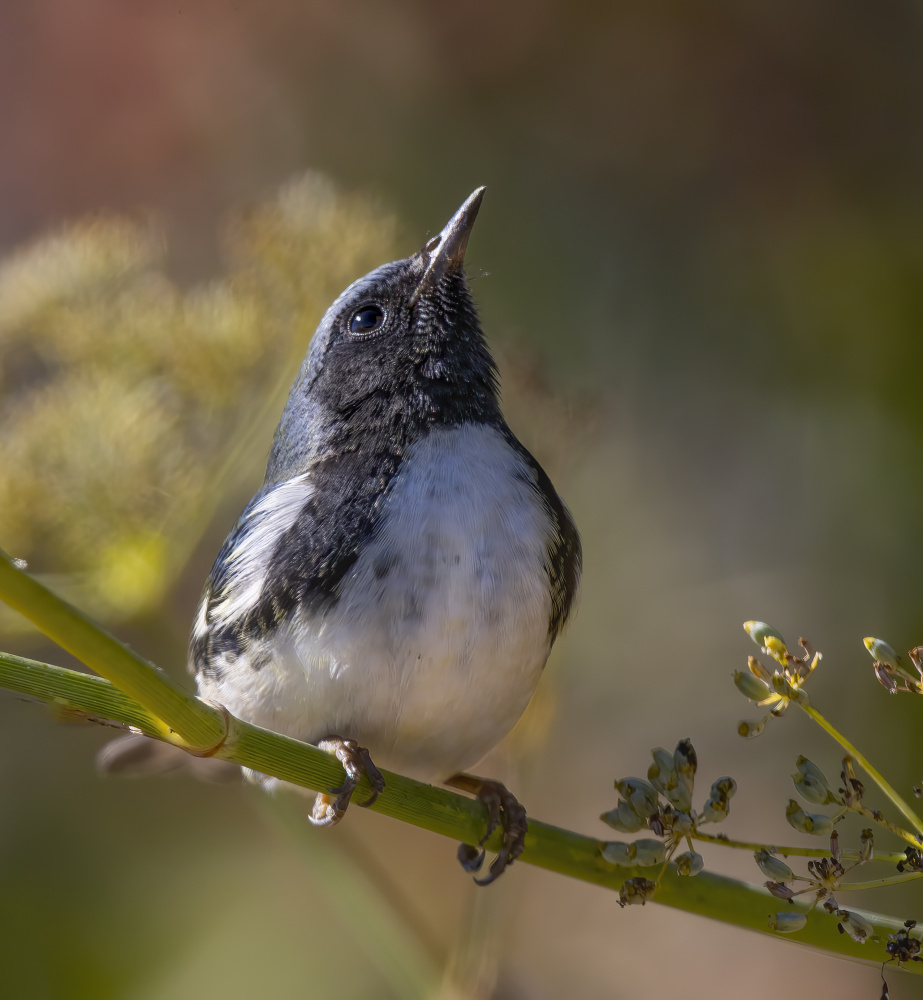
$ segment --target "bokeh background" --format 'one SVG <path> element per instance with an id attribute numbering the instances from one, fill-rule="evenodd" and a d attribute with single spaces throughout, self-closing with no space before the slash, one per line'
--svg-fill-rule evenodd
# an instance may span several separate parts
<path id="1" fill-rule="evenodd" d="M 791 841 L 783 816 L 795 754 L 805 751 L 835 775 L 839 755 L 800 718 L 788 717 L 747 743 L 734 730 L 748 711 L 729 679 L 752 649 L 739 623 L 756 616 L 825 651 L 812 698 L 905 790 L 921 778 L 919 706 L 876 685 L 861 637 L 878 634 L 903 650 L 923 641 L 919 571 L 923 337 L 923 77 L 921 9 L 895 0 L 583 3 L 159 2 L 39 0 L 0 8 L 0 543 L 178 677 L 197 594 L 224 535 L 259 482 L 275 418 L 320 312 L 345 283 L 381 261 L 416 250 L 477 184 L 489 187 L 467 258 L 486 329 L 500 361 L 509 423 L 551 473 L 583 529 L 585 569 L 582 610 L 558 646 L 525 722 L 480 769 L 508 779 L 534 816 L 605 838 L 598 814 L 614 805 L 613 778 L 646 772 L 651 747 L 693 739 L 703 783 L 730 772 L 741 786 L 725 829 L 740 838 Z M 100 780 L 92 758 L 110 734 L 0 693 L 0 962 L 6 995 L 35 998 L 459 996 L 509 998 L 690 996 L 879 995 L 877 972 L 653 906 L 620 911 L 612 894 L 519 864 L 492 889 L 478 892 L 456 866 L 453 844 L 357 810 L 333 833 L 307 829 L 290 803 L 275 808 L 244 788 L 168 780 Z M 1 648 L 73 666 L 8 613 L 0 619 Z M 923 918 L 916 884 L 865 904 Z M 759 880 L 750 859 L 709 850 L 709 867 Z M 917 982 L 891 972 L 891 997 L 916 996 Z"/>

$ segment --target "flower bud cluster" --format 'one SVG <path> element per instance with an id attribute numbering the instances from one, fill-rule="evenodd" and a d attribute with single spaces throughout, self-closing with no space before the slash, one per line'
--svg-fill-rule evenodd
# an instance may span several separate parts
<path id="1" fill-rule="evenodd" d="M 900 655 L 885 641 L 872 637 L 866 637 L 863 642 L 873 659 L 875 674 L 880 683 L 891 693 L 901 692 L 923 694 L 923 647 L 916 647 L 907 654 L 919 676 L 915 677 L 903 666 Z"/>
<path id="2" fill-rule="evenodd" d="M 830 833 L 830 857 L 811 858 L 807 864 L 808 876 L 796 875 L 787 864 L 764 848 L 755 852 L 754 858 L 762 873 L 768 877 L 765 887 L 773 897 L 792 902 L 796 896 L 810 894 L 815 898 L 811 908 L 822 902 L 822 909 L 837 918 L 840 932 L 848 934 L 860 944 L 872 937 L 873 929 L 866 919 L 859 914 L 841 908 L 834 897 L 834 891 L 841 887 L 844 876 L 855 867 L 871 860 L 873 851 L 872 830 L 862 830 L 859 857 L 848 869 L 840 861 L 839 836 L 835 830 Z M 802 928 L 805 915 L 800 913 L 782 913 L 770 916 L 769 928 L 786 934 Z M 795 889 L 795 882 L 806 883 L 806 887 Z"/>
<path id="3" fill-rule="evenodd" d="M 634 777 L 622 778 L 614 783 L 620 797 L 615 808 L 601 815 L 602 821 L 621 832 L 633 833 L 647 827 L 661 840 L 640 839 L 633 842 L 611 841 L 601 845 L 601 855 L 606 862 L 622 867 L 649 866 L 671 862 L 679 875 L 694 876 L 704 869 L 704 859 L 692 848 L 691 839 L 699 824 L 720 822 L 728 816 L 729 802 L 738 788 L 733 778 L 724 776 L 712 784 L 708 798 L 698 814 L 692 807 L 698 755 L 689 739 L 679 741 L 673 753 L 659 747 L 654 749 L 646 780 Z M 683 842 L 687 842 L 688 850 L 676 853 Z"/>
<path id="4" fill-rule="evenodd" d="M 804 655 L 798 657 L 789 652 L 781 635 L 768 623 L 752 620 L 744 623 L 744 628 L 763 653 L 773 658 L 780 665 L 771 671 L 754 656 L 748 657 L 748 672 L 734 671 L 734 684 L 744 696 L 758 705 L 768 708 L 768 713 L 760 719 L 741 721 L 738 726 L 738 734 L 747 739 L 760 734 L 770 718 L 782 716 L 792 702 L 807 706 L 808 700 L 803 685 L 821 660 L 821 653 L 813 653 L 804 639 L 798 640 Z"/>

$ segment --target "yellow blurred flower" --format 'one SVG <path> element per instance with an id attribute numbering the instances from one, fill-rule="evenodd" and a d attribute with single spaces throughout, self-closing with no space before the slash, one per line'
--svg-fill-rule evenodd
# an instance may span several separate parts
<path id="1" fill-rule="evenodd" d="M 309 173 L 286 184 L 273 199 L 231 219 L 225 237 L 231 271 L 225 279 L 183 291 L 164 273 L 165 243 L 152 221 L 107 216 L 72 224 L 0 261 L 0 545 L 38 571 L 66 575 L 55 581 L 92 612 L 111 618 L 137 613 L 156 604 L 182 567 L 231 484 L 258 479 L 272 425 L 322 311 L 350 281 L 395 255 L 395 222 L 365 198 L 338 193 L 324 178 Z"/>

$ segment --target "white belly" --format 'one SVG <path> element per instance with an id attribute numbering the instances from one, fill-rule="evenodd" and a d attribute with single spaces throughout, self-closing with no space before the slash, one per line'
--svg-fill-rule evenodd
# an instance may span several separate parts
<path id="1" fill-rule="evenodd" d="M 202 692 L 244 719 L 311 743 L 333 733 L 360 741 L 380 766 L 426 779 L 441 779 L 476 763 L 511 729 L 528 704 L 548 655 L 551 605 L 546 565 L 552 526 L 535 489 L 533 472 L 495 429 L 480 424 L 436 430 L 411 448 L 392 486 L 378 530 L 342 582 L 341 595 L 334 608 L 314 617 L 296 616 L 275 638 L 270 662 L 253 672 L 242 658 Z"/>

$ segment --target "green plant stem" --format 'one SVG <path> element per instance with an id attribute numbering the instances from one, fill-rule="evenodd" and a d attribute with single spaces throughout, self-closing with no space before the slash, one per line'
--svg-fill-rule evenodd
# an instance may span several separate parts
<path id="1" fill-rule="evenodd" d="M 794 856 L 803 857 L 830 857 L 830 848 L 811 848 L 780 846 L 737 840 L 717 835 L 711 835 L 703 833 L 697 830 L 690 835 L 693 839 L 732 848 L 753 851 L 765 850 L 772 854 L 778 854 L 784 857 Z M 889 863 L 896 863 L 906 860 L 906 855 L 902 853 L 879 853 L 875 852 L 874 861 Z M 851 850 L 842 850 L 840 854 L 841 859 L 855 861 L 859 860 L 859 852 Z"/>
<path id="2" fill-rule="evenodd" d="M 7 654 L 0 654 L 0 686 L 44 700 L 91 718 L 107 718 L 148 731 L 149 713 L 102 679 Z M 232 719 L 229 738 L 214 755 L 311 789 L 324 790 L 343 781 L 343 771 L 333 757 L 313 747 Z M 767 916 L 780 908 L 780 903 L 760 887 L 708 872 L 687 879 L 670 870 L 663 875 L 654 900 L 658 903 L 768 934 Z M 477 801 L 385 771 L 386 788 L 371 809 L 456 840 L 476 845 L 486 827 L 485 807 Z M 522 861 L 613 890 L 619 890 L 627 878 L 639 875 L 656 879 L 657 868 L 617 868 L 601 859 L 602 841 L 530 819 Z M 828 914 L 797 908 L 808 914 L 806 927 L 790 938 L 835 954 L 878 963 L 884 956 L 881 946 L 860 945 L 839 931 Z M 881 914 L 863 912 L 881 943 L 903 926 L 901 921 Z M 906 970 L 923 975 L 923 963 L 911 963 Z M 499 848 L 499 831 L 487 843 L 489 849 Z M 359 801 L 369 792 L 365 780 L 356 795 Z"/>
<path id="3" fill-rule="evenodd" d="M 92 721 L 113 721 L 156 736 L 163 727 L 159 719 L 103 678 L 66 669 L 7 653 L 0 653 L 0 687 L 42 700 L 63 713 L 82 716 Z"/>
<path id="4" fill-rule="evenodd" d="M 0 599 L 31 621 L 42 632 L 93 670 L 107 679 L 151 713 L 153 720 L 145 729 L 158 737 L 180 744 L 193 751 L 209 751 L 223 741 L 227 734 L 224 714 L 187 692 L 162 671 L 139 656 L 95 622 L 16 566 L 8 555 L 0 550 Z"/>
<path id="5" fill-rule="evenodd" d="M 834 739 L 842 748 L 854 758 L 911 824 L 917 836 L 911 841 L 917 846 L 923 846 L 923 823 L 910 806 L 856 747 L 851 744 L 848 740 L 811 705 L 796 702 L 800 708 Z"/>
<path id="6" fill-rule="evenodd" d="M 896 836 L 915 846 L 919 847 L 921 843 L 920 839 L 910 832 L 886 819 L 879 813 L 868 808 L 861 804 L 856 804 L 849 807 L 845 812 L 852 811 L 877 824 L 890 832 Z"/>
<path id="7" fill-rule="evenodd" d="M 893 885 L 918 879 L 923 877 L 923 872 L 916 871 L 914 872 L 907 872 L 894 876 L 885 877 L 878 879 L 859 882 L 841 882 L 837 887 L 837 892 L 848 890 L 859 890 L 870 889 Z"/>

